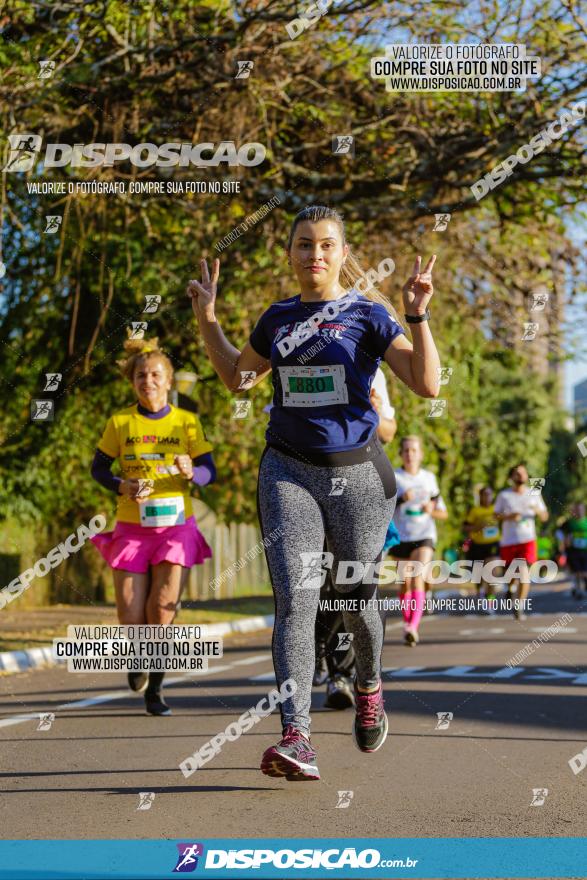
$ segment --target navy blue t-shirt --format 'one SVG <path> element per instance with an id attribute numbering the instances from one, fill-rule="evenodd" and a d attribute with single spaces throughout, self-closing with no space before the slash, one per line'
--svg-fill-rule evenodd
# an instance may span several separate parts
<path id="1" fill-rule="evenodd" d="M 268 442 L 274 441 L 288 444 L 299 450 L 337 452 L 359 448 L 368 442 L 375 433 L 379 419 L 369 400 L 372 381 L 381 359 L 392 340 L 404 331 L 383 306 L 353 291 L 337 301 L 300 302 L 300 295 L 272 304 L 261 316 L 250 337 L 250 344 L 261 357 L 271 361 L 274 395 L 266 437 Z M 326 310 L 327 314 L 318 325 L 308 324 L 308 319 Z"/>

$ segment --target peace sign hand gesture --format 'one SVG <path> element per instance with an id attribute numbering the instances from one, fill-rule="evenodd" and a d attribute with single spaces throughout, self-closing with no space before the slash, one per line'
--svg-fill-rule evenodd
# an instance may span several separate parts
<path id="1" fill-rule="evenodd" d="M 421 256 L 416 257 L 412 273 L 403 287 L 403 301 L 405 314 L 413 316 L 425 314 L 428 304 L 433 294 L 432 271 L 437 255 L 433 255 L 428 262 L 423 272 L 421 272 Z"/>
<path id="2" fill-rule="evenodd" d="M 194 279 L 190 280 L 186 289 L 186 293 L 191 299 L 193 311 L 197 318 L 204 317 L 208 320 L 214 320 L 214 313 L 220 262 L 217 258 L 213 261 L 211 278 L 206 259 L 201 259 L 200 263 L 201 267 L 202 278 L 201 283 Z"/>

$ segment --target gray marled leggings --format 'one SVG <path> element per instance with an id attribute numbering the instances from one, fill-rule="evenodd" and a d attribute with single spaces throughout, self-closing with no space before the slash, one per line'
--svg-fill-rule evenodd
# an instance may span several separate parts
<path id="1" fill-rule="evenodd" d="M 356 560 L 366 565 L 380 559 L 387 529 L 395 508 L 395 480 L 390 462 L 380 446 L 374 445 L 379 452 L 374 459 L 358 464 L 333 467 L 318 466 L 299 460 L 269 446 L 264 452 L 260 463 L 257 500 L 261 527 L 264 537 L 279 527 L 284 534 L 266 546 L 265 551 L 271 577 L 276 607 L 272 647 L 277 686 L 290 677 L 297 682 L 297 692 L 281 705 L 282 725 L 290 724 L 309 733 L 312 680 L 315 663 L 314 628 L 320 593 L 320 571 L 308 575 L 309 554 L 320 560 L 326 538 L 327 550 L 333 554 L 332 574 L 336 589 L 347 598 L 364 599 L 377 598 L 376 585 L 361 583 L 362 576 L 348 584 L 336 585 L 338 562 L 344 560 Z M 376 608 L 366 607 L 361 610 L 344 612 L 345 627 L 354 637 L 358 685 L 363 688 L 375 687 L 379 683 L 384 631 L 383 617 Z M 342 494 L 332 494 L 334 477 L 346 480 Z"/>

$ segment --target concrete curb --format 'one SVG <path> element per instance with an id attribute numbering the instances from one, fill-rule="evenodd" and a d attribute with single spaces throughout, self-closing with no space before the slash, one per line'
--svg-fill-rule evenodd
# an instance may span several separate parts
<path id="1" fill-rule="evenodd" d="M 51 645 L 23 650 L 0 653 L 0 673 L 15 673 L 37 668 L 43 668 L 54 667 L 66 663 L 67 658 L 57 658 L 53 654 Z M 239 633 L 250 633 L 272 627 L 274 622 L 274 615 L 258 616 L 246 618 L 233 621 L 211 624 L 202 624 L 202 629 L 206 636 L 216 637 Z"/>
<path id="2" fill-rule="evenodd" d="M 32 668 L 39 668 L 59 665 L 64 662 L 66 658 L 55 658 L 52 654 L 52 646 L 48 645 L 43 647 L 17 651 L 5 652 L 0 653 L 0 672 L 9 673 L 14 673 L 22 671 L 26 671 Z"/>

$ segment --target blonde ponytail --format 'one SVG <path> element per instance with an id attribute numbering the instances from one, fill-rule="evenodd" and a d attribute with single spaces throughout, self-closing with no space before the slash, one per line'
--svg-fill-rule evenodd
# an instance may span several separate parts
<path id="1" fill-rule="evenodd" d="M 359 280 L 364 280 L 365 284 L 365 291 L 363 295 L 368 299 L 383 306 L 398 324 L 400 322 L 397 313 L 390 301 L 381 291 L 368 280 L 364 271 L 359 261 L 352 250 L 350 250 L 341 269 L 339 278 L 340 282 L 345 288 L 352 289 Z"/>

